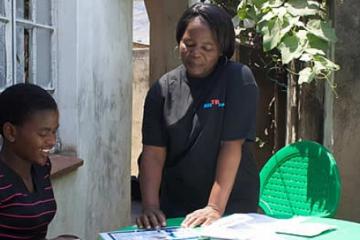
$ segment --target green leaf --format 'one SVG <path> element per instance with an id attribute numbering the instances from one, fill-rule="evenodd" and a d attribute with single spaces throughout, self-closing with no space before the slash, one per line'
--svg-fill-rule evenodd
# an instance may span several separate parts
<path id="1" fill-rule="evenodd" d="M 291 60 L 296 59 L 300 57 L 303 51 L 303 49 L 301 41 L 298 37 L 299 36 L 294 35 L 288 36 L 290 35 L 286 35 L 283 39 L 281 43 L 279 44 L 278 49 L 280 50 L 283 64 L 288 64 Z"/>
<path id="2" fill-rule="evenodd" d="M 259 13 L 258 13 L 256 8 L 253 6 L 252 6 L 248 8 L 247 13 L 247 18 L 248 18 L 255 21 L 256 22 L 258 22 L 259 19 L 257 18 L 261 18 L 260 17 Z"/>
<path id="3" fill-rule="evenodd" d="M 294 17 L 289 14 L 283 12 L 284 8 L 279 8 L 275 14 L 275 16 L 268 21 L 264 20 L 265 21 L 260 21 L 258 26 L 263 37 L 263 45 L 264 51 L 268 51 L 274 48 L 279 44 L 281 40 L 295 25 L 298 21 L 300 17 Z M 274 13 L 269 13 L 268 18 L 270 18 Z M 283 13 L 283 17 L 277 17 L 282 15 Z"/>
<path id="4" fill-rule="evenodd" d="M 246 29 L 250 28 L 254 28 L 256 25 L 255 21 L 251 19 L 244 19 L 243 21 L 243 25 Z"/>
<path id="5" fill-rule="evenodd" d="M 303 53 L 299 59 L 300 60 L 304 62 L 309 62 L 313 60 L 313 55 L 311 54 L 309 54 L 305 52 L 306 53 Z"/>
<path id="6" fill-rule="evenodd" d="M 324 52 L 325 54 L 328 51 L 329 47 L 329 43 L 326 41 L 308 32 L 307 37 L 309 48 L 312 48 L 320 50 Z"/>
<path id="7" fill-rule="evenodd" d="M 310 83 L 313 79 L 314 81 L 315 75 L 314 70 L 309 67 L 307 67 L 305 68 L 299 72 L 299 76 L 298 83 L 301 84 L 306 83 Z"/>
<path id="8" fill-rule="evenodd" d="M 319 49 L 313 48 L 307 48 L 306 47 L 305 52 L 310 54 L 313 55 L 325 55 L 327 54 L 323 51 Z"/>
<path id="9" fill-rule="evenodd" d="M 313 63 L 313 68 L 316 75 L 320 75 L 322 72 L 326 72 L 327 69 L 322 61 L 316 60 L 314 58 Z"/>
<path id="10" fill-rule="evenodd" d="M 282 37 L 281 33 L 281 29 L 282 23 L 278 18 L 275 18 L 271 20 L 260 29 L 262 34 L 263 34 L 263 47 L 264 51 L 268 51 L 276 47 L 280 42 Z"/>
<path id="11" fill-rule="evenodd" d="M 289 32 L 296 24 L 299 20 L 299 17 L 294 17 L 289 14 L 285 14 L 284 17 L 281 33 L 282 35 L 283 36 Z"/>
<path id="12" fill-rule="evenodd" d="M 295 27 L 296 26 L 300 28 L 305 28 L 305 26 L 304 22 L 300 21 L 298 21 L 295 23 Z M 299 18 L 300 18 L 300 17 L 299 16 Z"/>
<path id="13" fill-rule="evenodd" d="M 307 36 L 307 31 L 305 30 L 298 30 L 300 31 L 296 32 L 296 34 L 299 38 L 300 40 L 301 38 L 301 42 L 304 43 L 308 41 Z"/>
<path id="14" fill-rule="evenodd" d="M 262 6 L 259 8 L 263 9 L 268 8 L 273 8 L 280 7 L 282 5 L 284 1 L 282 0 L 269 0 L 265 2 L 261 5 Z"/>
<path id="15" fill-rule="evenodd" d="M 238 10 L 244 8 L 248 7 L 246 6 L 252 3 L 247 2 L 249 1 L 247 0 L 243 0 L 241 1 L 240 2 L 238 6 Z"/>
<path id="16" fill-rule="evenodd" d="M 258 8 L 260 9 L 262 5 L 266 2 L 268 1 L 266 0 L 253 0 L 253 4 Z"/>
<path id="17" fill-rule="evenodd" d="M 287 11 L 285 7 L 277 7 L 279 8 L 274 8 L 273 10 L 276 15 L 277 15 L 282 21 L 284 17 L 287 12 Z"/>
<path id="18" fill-rule="evenodd" d="M 339 70 L 340 68 L 338 65 L 326 58 L 327 57 L 316 55 L 318 56 L 314 56 L 313 61 L 313 70 L 318 77 L 319 78 L 328 79 L 329 75 L 333 72 Z"/>
<path id="19" fill-rule="evenodd" d="M 287 8 L 288 12 L 294 16 L 305 16 L 318 15 L 320 12 L 320 4 L 314 1 L 298 0 L 289 0 L 284 6 Z"/>
<path id="20" fill-rule="evenodd" d="M 247 17 L 247 9 L 245 8 L 239 8 L 237 14 L 239 18 L 243 20 L 244 19 Z"/>
<path id="21" fill-rule="evenodd" d="M 301 46 L 304 49 L 306 49 L 308 44 L 307 33 L 307 31 L 303 30 L 298 30 L 300 31 L 296 32 L 296 36 L 299 38 Z"/>
<path id="22" fill-rule="evenodd" d="M 239 3 L 237 11 L 237 16 L 238 14 L 239 18 L 243 20 L 243 19 L 247 18 L 249 8 L 251 7 L 251 3 L 250 5 L 247 0 L 243 0 Z"/>
<path id="23" fill-rule="evenodd" d="M 330 60 L 323 56 L 317 55 L 315 56 L 314 57 L 314 67 L 317 63 L 319 65 L 317 66 L 319 70 L 327 69 L 331 71 L 336 71 L 340 69 L 339 65 L 336 64 Z"/>
<path id="24" fill-rule="evenodd" d="M 239 16 L 237 15 L 236 15 L 232 18 L 232 22 L 234 26 L 235 27 L 239 26 L 240 20 Z"/>
<path id="25" fill-rule="evenodd" d="M 270 21 L 270 20 L 276 16 L 275 12 L 271 10 L 263 16 L 262 17 L 259 22 L 259 23 L 264 22 Z"/>
<path id="26" fill-rule="evenodd" d="M 335 31 L 328 22 L 327 22 L 320 20 L 310 20 L 307 24 L 306 26 L 307 30 L 316 36 L 324 40 L 331 42 L 336 42 L 336 36 Z"/>

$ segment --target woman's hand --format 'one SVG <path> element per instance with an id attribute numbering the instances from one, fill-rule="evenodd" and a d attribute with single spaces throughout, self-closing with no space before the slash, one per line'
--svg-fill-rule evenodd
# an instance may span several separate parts
<path id="1" fill-rule="evenodd" d="M 156 228 L 165 227 L 166 225 L 166 218 L 164 214 L 159 208 L 155 207 L 151 207 L 147 208 L 144 208 L 142 215 L 141 215 L 136 219 L 136 223 L 139 228 L 147 228 L 145 229 Z"/>
<path id="2" fill-rule="evenodd" d="M 183 227 L 195 227 L 199 225 L 204 226 L 206 226 L 210 224 L 221 217 L 221 214 L 219 210 L 211 206 L 206 206 L 206 207 L 195 211 L 187 215 L 181 225 Z"/>

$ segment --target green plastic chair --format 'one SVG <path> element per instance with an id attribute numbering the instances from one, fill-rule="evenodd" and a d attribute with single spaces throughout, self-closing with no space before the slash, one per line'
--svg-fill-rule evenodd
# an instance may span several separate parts
<path id="1" fill-rule="evenodd" d="M 334 157 L 324 146 L 312 141 L 301 141 L 288 145 L 281 149 L 272 156 L 261 170 L 260 175 L 261 186 L 260 189 L 260 200 L 259 205 L 266 215 L 277 217 L 290 217 L 295 215 L 329 217 L 333 216 L 338 208 L 341 189 L 340 175 Z"/>

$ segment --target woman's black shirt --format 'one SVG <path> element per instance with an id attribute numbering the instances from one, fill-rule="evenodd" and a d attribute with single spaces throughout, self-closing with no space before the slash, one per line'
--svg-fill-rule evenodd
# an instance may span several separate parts
<path id="1" fill-rule="evenodd" d="M 143 133 L 143 145 L 161 146 L 166 147 L 167 152 L 161 187 L 161 208 L 168 217 L 183 216 L 195 210 L 206 206 L 215 177 L 216 166 L 218 155 L 222 142 L 240 139 L 246 140 L 243 146 L 241 163 L 236 178 L 226 209 L 225 214 L 237 212 L 255 212 L 258 204 L 259 184 L 258 173 L 255 162 L 249 148 L 249 144 L 255 140 L 255 129 L 256 109 L 258 94 L 258 89 L 251 71 L 247 66 L 232 62 L 218 64 L 212 74 L 205 78 L 197 79 L 187 77 L 186 70 L 182 65 L 166 74 L 150 88 L 145 101 L 142 133 Z"/>

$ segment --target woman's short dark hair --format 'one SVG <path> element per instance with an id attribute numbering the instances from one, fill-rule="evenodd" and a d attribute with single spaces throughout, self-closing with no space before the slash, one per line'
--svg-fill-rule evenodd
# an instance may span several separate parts
<path id="1" fill-rule="evenodd" d="M 213 4 L 201 3 L 196 3 L 189 8 L 184 12 L 182 16 L 177 23 L 176 36 L 177 43 L 179 44 L 188 25 L 191 20 L 196 17 L 199 17 L 206 22 L 214 34 L 220 46 L 222 53 L 229 58 L 231 58 L 234 52 L 235 40 L 235 36 L 234 27 L 231 18 L 225 10 L 218 6 Z"/>
<path id="2" fill-rule="evenodd" d="M 53 98 L 47 91 L 36 85 L 26 83 L 21 83 L 9 87 L 4 90 L 0 95 L 0 133 L 2 134 L 3 127 L 4 123 L 9 122 L 15 125 L 20 125 L 24 123 L 32 114 L 38 111 L 45 110 L 58 110 L 56 102 Z"/>

